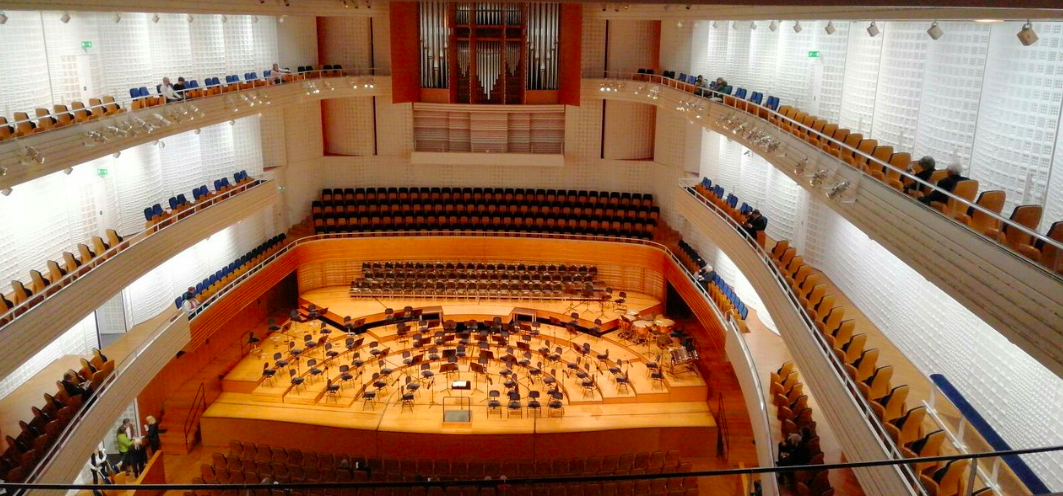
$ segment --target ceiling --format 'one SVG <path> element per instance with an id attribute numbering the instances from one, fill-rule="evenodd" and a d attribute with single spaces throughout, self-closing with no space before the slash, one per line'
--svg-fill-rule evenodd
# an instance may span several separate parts
<path id="1" fill-rule="evenodd" d="M 1039 19 L 1063 21 L 1063 0 L 691 0 L 681 3 L 646 0 L 620 3 L 583 0 L 569 0 L 587 5 L 585 12 L 592 17 L 643 19 L 708 19 L 737 20 L 800 19 L 850 19 L 873 20 L 914 19 L 962 20 L 991 18 L 1013 20 Z M 168 0 L 0 0 L 0 10 L 48 10 L 225 14 L 343 16 L 385 15 L 388 2 L 367 0 L 186 0 L 179 2 Z"/>

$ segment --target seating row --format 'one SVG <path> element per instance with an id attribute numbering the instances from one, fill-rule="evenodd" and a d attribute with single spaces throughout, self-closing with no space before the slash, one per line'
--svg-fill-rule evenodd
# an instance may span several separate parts
<path id="1" fill-rule="evenodd" d="M 779 443 L 780 466 L 804 465 L 823 465 L 825 460 L 819 437 L 816 433 L 816 423 L 813 419 L 813 410 L 808 405 L 808 396 L 804 394 L 803 385 L 800 381 L 798 372 L 794 368 L 793 362 L 787 361 L 776 371 L 770 373 L 770 389 L 777 412 L 776 418 L 781 422 L 781 431 L 784 441 Z M 797 494 L 811 496 L 822 496 L 834 494 L 830 484 L 827 470 L 796 472 L 794 478 L 789 480 L 796 486 Z M 795 434 L 800 437 L 796 445 L 790 442 L 789 437 Z M 790 477 L 779 477 L 784 480 Z"/>
<path id="2" fill-rule="evenodd" d="M 759 105 L 758 101 L 725 96 L 722 103 L 757 116 L 801 139 L 896 190 L 917 198 L 932 195 L 933 191 L 900 172 L 907 171 L 916 174 L 923 173 L 922 165 L 912 161 L 911 153 L 896 151 L 892 145 L 884 144 L 810 114 L 792 106 L 780 106 L 777 113 Z M 936 210 L 982 235 L 1009 248 L 1057 273 L 1063 273 L 1063 256 L 1058 248 L 1008 225 L 985 213 L 970 207 L 954 198 L 939 194 L 924 202 Z M 947 170 L 941 169 L 926 175 L 926 181 L 986 210 L 999 215 L 1006 201 L 1006 193 L 1001 190 L 983 191 L 979 193 L 979 181 L 968 179 L 939 184 L 947 175 Z M 1042 216 L 1042 205 L 1017 205 L 1013 211 L 1009 220 L 1037 232 Z M 1045 237 L 1063 243 L 1063 221 L 1055 221 L 1046 232 Z"/>
<path id="3" fill-rule="evenodd" d="M 661 75 L 665 84 L 687 92 L 702 96 L 708 95 L 723 100 L 726 104 L 744 109 L 748 106 L 746 102 L 755 104 L 749 108 L 755 108 L 762 105 L 772 111 L 778 109 L 781 103 L 780 98 L 768 95 L 765 100 L 764 94 L 756 91 L 750 92 L 740 87 L 736 89 L 725 82 L 721 85 L 714 81 L 703 81 L 699 84 L 699 76 L 687 75 L 681 71 L 677 77 L 675 71 L 663 71 Z M 635 80 L 645 80 L 654 74 L 653 69 L 639 69 Z M 769 113 L 766 109 L 763 114 L 766 119 Z"/>
<path id="4" fill-rule="evenodd" d="M 370 204 L 324 205 L 316 201 L 312 204 L 311 213 L 316 218 L 373 217 L 402 216 L 445 216 L 458 215 L 501 217 L 505 216 L 563 219 L 569 218 L 626 221 L 652 221 L 654 224 L 659 217 L 659 210 L 655 207 L 582 207 L 504 204 L 500 205 L 490 204 L 483 201 L 474 204 L 434 203 L 410 203 L 396 200 L 392 203 Z"/>
<path id="5" fill-rule="evenodd" d="M 686 487 L 696 485 L 696 478 L 688 477 L 681 479 L 641 479 L 599 483 L 595 482 L 581 483 L 520 485 L 503 491 L 490 486 L 434 486 L 427 482 L 424 486 L 402 487 L 323 488 L 319 493 L 263 489 L 248 491 L 256 496 L 494 496 L 511 493 L 515 496 L 698 496 L 698 487 Z M 223 496 L 229 492 L 202 490 L 184 493 L 188 496 Z M 202 483 L 201 479 L 197 478 L 193 482 Z"/>
<path id="6" fill-rule="evenodd" d="M 229 444 L 229 454 L 213 453 L 211 464 L 201 466 L 201 475 L 209 475 L 224 467 L 231 472 L 243 470 L 252 459 L 257 469 L 267 462 L 271 468 L 276 464 L 323 470 L 347 470 L 352 473 L 360 471 L 369 474 L 368 480 L 388 480 L 380 476 L 399 475 L 403 477 L 428 477 L 455 480 L 493 478 L 538 478 L 625 475 L 641 469 L 643 474 L 691 472 L 692 465 L 682 461 L 679 450 L 630 453 L 597 457 L 585 457 L 529 460 L 503 459 L 461 461 L 448 459 L 404 459 L 373 457 L 350 454 L 319 453 L 246 443 L 234 440 Z"/>
<path id="7" fill-rule="evenodd" d="M 69 107 L 63 104 L 57 104 L 53 106 L 53 113 L 46 108 L 35 108 L 35 123 L 26 112 L 14 112 L 13 121 L 9 122 L 6 117 L 0 115 L 0 141 L 26 136 L 93 120 L 103 116 L 110 116 L 119 114 L 125 111 L 115 100 L 113 96 L 104 96 L 100 98 L 90 98 L 88 108 L 80 101 L 72 101 Z"/>
<path id="8" fill-rule="evenodd" d="M 241 185 L 253 182 L 255 180 L 244 170 L 233 173 L 234 183 L 230 183 L 227 176 L 214 181 L 214 192 L 210 191 L 205 184 L 192 190 L 194 201 L 190 202 L 183 193 L 170 197 L 168 201 L 169 209 L 164 209 L 162 205 L 158 203 L 143 210 L 146 221 L 146 227 L 150 228 L 163 223 L 201 202 L 231 190 Z"/>
<path id="9" fill-rule="evenodd" d="M 8 295 L 0 294 L 0 325 L 8 322 L 29 308 L 23 308 L 12 314 L 11 310 L 25 302 L 30 301 L 32 305 L 43 301 L 44 297 L 61 289 L 59 283 L 68 273 L 79 273 L 88 268 L 85 264 L 101 256 L 109 249 L 120 245 L 125 239 L 114 230 L 110 229 L 105 232 L 106 240 L 100 236 L 91 237 L 92 248 L 83 243 L 77 244 L 79 258 L 69 252 L 64 252 L 62 264 L 50 260 L 46 262 L 48 273 L 47 277 L 36 269 L 29 270 L 30 280 L 29 288 L 21 281 L 16 279 L 11 281 L 13 292 Z"/>
<path id="10" fill-rule="evenodd" d="M 528 217 L 430 216 L 395 216 L 393 217 L 362 217 L 314 219 L 315 233 L 328 233 L 390 231 L 399 232 L 476 231 L 505 232 L 534 232 L 632 238 L 652 240 L 656 229 L 655 221 L 626 222 L 602 220 L 537 218 Z"/>
<path id="11" fill-rule="evenodd" d="M 261 78 L 255 71 L 244 73 L 242 77 L 234 74 L 224 76 L 224 80 L 218 77 L 206 77 L 202 86 L 194 79 L 186 81 L 184 88 L 174 91 L 184 100 L 188 100 L 240 90 L 245 90 L 277 84 L 281 84 L 308 77 L 337 77 L 342 76 L 342 66 L 325 65 L 326 70 L 319 73 L 308 74 L 313 71 L 313 66 L 299 66 L 297 73 L 293 74 L 286 69 L 275 73 L 272 69 L 263 70 Z M 129 92 L 132 102 L 130 108 L 135 109 L 151 107 L 166 103 L 161 84 L 155 86 L 156 94 L 151 94 L 146 86 L 130 88 Z"/>
<path id="12" fill-rule="evenodd" d="M 275 252 L 282 246 L 287 235 L 279 234 L 262 243 L 257 247 L 216 272 L 195 285 L 192 295 L 196 306 L 203 303 L 234 279 L 260 263 Z M 187 294 L 176 297 L 175 304 L 177 308 L 181 308 L 186 301 Z"/>
<path id="13" fill-rule="evenodd" d="M 739 206 L 738 199 L 733 193 L 728 193 L 724 196 L 725 190 L 720 184 L 713 185 L 711 179 L 704 177 L 693 189 L 705 199 L 713 204 L 719 209 L 725 213 L 740 225 L 744 225 L 754 208 L 743 201 Z M 766 242 L 766 234 L 763 229 L 756 231 L 756 241 L 759 246 L 764 247 Z"/>
<path id="14" fill-rule="evenodd" d="M 115 360 L 109 360 L 97 349 L 93 349 L 92 360 L 82 359 L 83 368 L 79 371 L 67 370 L 83 388 L 84 394 L 70 395 L 61 380 L 56 381 L 57 389 L 54 394 L 43 393 L 45 404 L 41 407 L 32 407 L 33 419 L 29 422 L 19 421 L 20 433 L 15 437 L 6 434 L 7 447 L 0 458 L 0 473 L 6 482 L 23 482 L 32 472 L 82 407 L 99 389 L 105 380 L 115 371 Z"/>
<path id="15" fill-rule="evenodd" d="M 527 271 L 553 274 L 580 273 L 596 275 L 598 271 L 597 266 L 590 265 L 564 264 L 539 264 L 480 262 L 447 262 L 439 261 L 435 262 L 391 261 L 378 261 L 376 262 L 362 262 L 362 271 L 367 274 L 371 271 L 408 270 L 430 270 L 441 271 L 448 270 L 486 272 L 523 272 Z"/>
<path id="16" fill-rule="evenodd" d="M 700 284 L 709 292 L 714 302 L 722 313 L 734 315 L 740 326 L 744 327 L 744 321 L 748 315 L 748 309 L 728 283 L 713 270 L 707 269 L 708 265 L 693 247 L 683 240 L 679 240 L 676 255 L 687 269 L 698 276 Z"/>
<path id="17" fill-rule="evenodd" d="M 558 205 L 567 203 L 575 206 L 598 205 L 653 207 L 653 194 L 578 190 L 570 190 L 486 187 L 372 187 L 367 188 L 322 189 L 321 201 L 325 204 L 332 202 L 382 202 L 409 201 L 413 202 L 474 203 L 481 201 L 491 204 L 533 204 Z"/>

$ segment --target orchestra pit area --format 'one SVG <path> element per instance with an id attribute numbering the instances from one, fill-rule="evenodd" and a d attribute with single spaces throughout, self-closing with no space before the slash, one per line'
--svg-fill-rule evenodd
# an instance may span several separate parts
<path id="1" fill-rule="evenodd" d="M 717 427 L 708 401 L 709 391 L 692 337 L 663 312 L 664 303 L 650 295 L 600 286 L 594 266 L 434 262 L 367 262 L 350 286 L 327 286 L 302 292 L 298 309 L 285 319 L 271 319 L 267 329 L 250 334 L 250 352 L 223 376 L 221 394 L 202 416 L 202 439 L 205 447 L 227 447 L 236 440 L 284 447 L 405 458 L 438 457 L 477 460 L 498 456 L 498 443 L 504 443 L 514 460 L 555 455 L 601 455 L 676 449 L 688 456 L 710 456 Z"/>

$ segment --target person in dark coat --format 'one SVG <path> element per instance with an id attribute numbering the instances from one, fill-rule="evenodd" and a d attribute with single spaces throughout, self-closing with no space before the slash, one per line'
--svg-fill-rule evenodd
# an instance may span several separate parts
<path id="1" fill-rule="evenodd" d="M 743 225 L 743 227 L 747 234 L 755 241 L 757 237 L 757 232 L 766 230 L 767 220 L 759 211 L 755 209 L 751 213 L 748 219 Z"/>

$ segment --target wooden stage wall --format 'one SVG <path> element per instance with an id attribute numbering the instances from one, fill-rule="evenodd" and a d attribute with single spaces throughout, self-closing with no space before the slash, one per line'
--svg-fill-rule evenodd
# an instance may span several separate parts
<path id="1" fill-rule="evenodd" d="M 621 429 L 575 432 L 512 434 L 478 434 L 458 429 L 453 433 L 395 432 L 364 430 L 277 421 L 204 417 L 201 426 L 203 446 L 211 448 L 227 448 L 230 441 L 237 440 L 303 450 L 393 458 L 471 460 L 512 460 L 546 458 L 589 457 L 677 449 L 686 457 L 709 457 L 715 454 L 716 427 L 676 427 Z"/>

